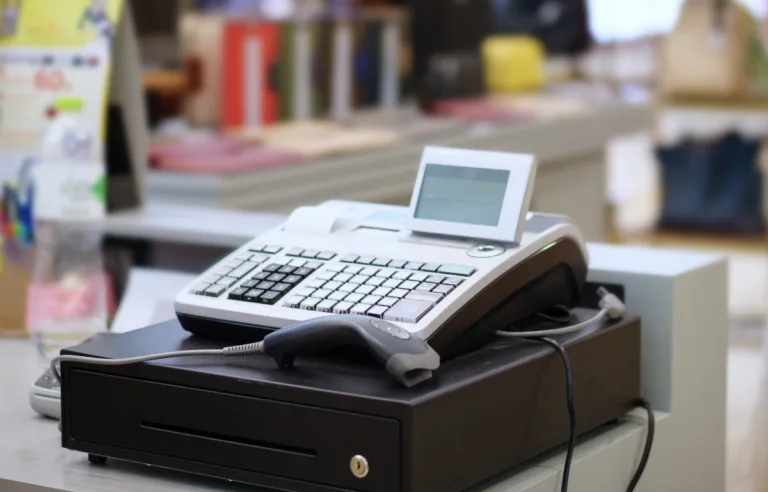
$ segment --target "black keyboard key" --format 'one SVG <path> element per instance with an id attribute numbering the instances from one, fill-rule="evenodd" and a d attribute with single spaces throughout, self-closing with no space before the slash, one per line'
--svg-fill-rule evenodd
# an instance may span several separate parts
<path id="1" fill-rule="evenodd" d="M 215 285 L 208 287 L 205 291 L 205 296 L 212 297 L 218 297 L 226 291 L 226 287 L 219 285 Z"/>
<path id="2" fill-rule="evenodd" d="M 264 281 L 259 284 L 258 284 L 256 288 L 266 290 L 271 289 L 275 284 L 275 282 L 265 281 Z"/>
<path id="3" fill-rule="evenodd" d="M 270 290 L 282 293 L 283 294 L 287 292 L 287 291 L 291 289 L 291 285 L 286 283 L 278 283 L 270 289 Z"/>
<path id="4" fill-rule="evenodd" d="M 359 257 L 359 255 L 353 254 L 348 254 L 343 257 L 342 257 L 341 261 L 347 263 L 354 263 Z"/>
<path id="5" fill-rule="evenodd" d="M 269 272 L 263 271 L 257 273 L 251 277 L 253 281 L 254 280 L 258 280 L 259 281 L 264 280 L 270 276 L 272 274 Z"/>
<path id="6" fill-rule="evenodd" d="M 407 263 L 406 261 L 398 260 L 393 260 L 389 262 L 388 266 L 391 268 L 401 269 L 405 267 Z"/>
<path id="7" fill-rule="evenodd" d="M 249 280 L 247 281 L 242 283 L 241 286 L 242 287 L 249 289 L 254 288 L 259 282 L 256 280 Z"/>
<path id="8" fill-rule="evenodd" d="M 431 272 L 436 272 L 441 268 L 441 264 L 430 263 L 429 264 L 423 265 L 421 268 L 422 271 Z"/>
<path id="9" fill-rule="evenodd" d="M 259 289 L 253 289 L 249 291 L 243 296 L 243 300 L 249 302 L 258 302 L 259 297 L 264 293 L 264 291 Z"/>
<path id="10" fill-rule="evenodd" d="M 315 258 L 320 254 L 320 251 L 316 250 L 305 250 L 301 255 L 302 258 L 314 259 Z"/>
<path id="11" fill-rule="evenodd" d="M 259 303 L 269 304 L 273 304 L 279 300 L 282 296 L 281 292 L 273 291 L 269 291 L 263 293 L 259 298 Z"/>
<path id="12" fill-rule="evenodd" d="M 320 260 L 325 260 L 325 261 L 333 259 L 336 255 L 336 253 L 327 251 L 325 251 L 320 253 L 315 257 Z"/>
<path id="13" fill-rule="evenodd" d="M 355 262 L 355 263 L 364 265 L 368 265 L 372 264 L 375 259 L 375 257 L 371 256 L 365 256 L 358 258 Z"/>
<path id="14" fill-rule="evenodd" d="M 424 265 L 424 263 L 418 262 L 410 262 L 406 264 L 404 268 L 411 270 L 417 270 L 421 269 Z"/>
<path id="15" fill-rule="evenodd" d="M 306 267 L 300 267 L 302 268 L 298 268 L 294 271 L 294 275 L 305 277 L 311 274 L 314 270 Z"/>
<path id="16" fill-rule="evenodd" d="M 273 254 L 279 253 L 282 249 L 282 247 L 278 246 L 267 246 L 262 249 L 263 254 L 264 253 Z"/>
<path id="17" fill-rule="evenodd" d="M 229 293 L 228 298 L 234 300 L 241 300 L 243 299 L 243 295 L 247 293 L 249 289 L 241 287 L 234 290 Z"/>
<path id="18" fill-rule="evenodd" d="M 277 271 L 280 273 L 289 275 L 294 273 L 297 267 L 291 266 L 283 266 Z"/>
<path id="19" fill-rule="evenodd" d="M 391 260 L 387 258 L 377 258 L 373 261 L 372 265 L 382 267 L 387 267 Z"/>
<path id="20" fill-rule="evenodd" d="M 272 273 L 273 272 L 277 272 L 281 268 L 284 266 L 276 263 L 271 263 L 263 268 L 263 271 Z"/>
<path id="21" fill-rule="evenodd" d="M 275 282 L 282 282 L 286 276 L 286 275 L 278 273 L 277 273 L 270 275 L 267 279 L 267 280 Z"/>
<path id="22" fill-rule="evenodd" d="M 297 257 L 301 255 L 304 250 L 303 248 L 292 248 L 285 253 L 288 256 L 292 256 Z"/>
<path id="23" fill-rule="evenodd" d="M 283 279 L 283 282 L 289 284 L 293 285 L 298 283 L 302 281 L 303 277 L 296 275 L 289 275 Z"/>

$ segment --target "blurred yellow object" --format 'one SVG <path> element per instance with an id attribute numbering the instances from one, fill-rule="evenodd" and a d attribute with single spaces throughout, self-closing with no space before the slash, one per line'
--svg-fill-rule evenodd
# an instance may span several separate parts
<path id="1" fill-rule="evenodd" d="M 545 48 L 537 39 L 526 36 L 496 36 L 485 39 L 482 49 L 485 72 L 486 83 L 489 93 L 506 94 L 532 91 L 542 88 L 544 84 Z"/>

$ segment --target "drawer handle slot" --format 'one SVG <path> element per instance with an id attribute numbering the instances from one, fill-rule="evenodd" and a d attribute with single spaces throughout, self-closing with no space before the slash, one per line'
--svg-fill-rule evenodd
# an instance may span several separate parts
<path id="1" fill-rule="evenodd" d="M 233 444 L 250 446 L 265 450 L 296 454 L 297 455 L 313 458 L 317 456 L 317 451 L 311 449 L 257 440 L 236 436 L 231 436 L 218 433 L 163 424 L 152 422 L 142 421 L 140 425 L 144 428 L 156 431 L 197 438 L 215 440 Z"/>

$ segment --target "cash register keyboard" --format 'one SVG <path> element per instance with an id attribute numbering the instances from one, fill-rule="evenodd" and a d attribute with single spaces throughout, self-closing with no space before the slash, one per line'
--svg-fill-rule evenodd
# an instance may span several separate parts
<path id="1" fill-rule="evenodd" d="M 328 313 L 364 315 L 407 323 L 416 323 L 476 270 L 472 266 L 430 263 L 348 254 L 340 258 L 335 252 L 292 248 L 286 251 L 281 246 L 251 245 L 248 250 L 217 266 L 213 272 L 192 289 L 193 294 L 204 296 Z"/>

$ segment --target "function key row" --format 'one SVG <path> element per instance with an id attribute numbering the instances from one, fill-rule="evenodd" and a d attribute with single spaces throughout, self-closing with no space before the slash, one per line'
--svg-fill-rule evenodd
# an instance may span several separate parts
<path id="1" fill-rule="evenodd" d="M 288 256 L 305 258 L 310 259 L 317 259 L 327 261 L 332 259 L 336 257 L 336 253 L 329 251 L 322 251 L 309 249 L 297 248 L 290 248 L 285 254 Z"/>
<path id="2" fill-rule="evenodd" d="M 355 254 L 347 254 L 340 259 L 345 263 L 352 263 L 360 265 L 368 265 L 372 266 L 421 271 L 425 272 L 438 273 L 468 277 L 472 275 L 476 270 L 474 267 L 465 265 L 458 265 L 396 260 L 371 256 L 362 256 Z"/>

